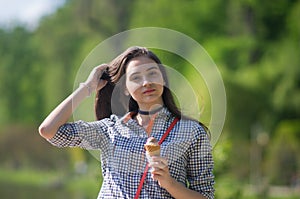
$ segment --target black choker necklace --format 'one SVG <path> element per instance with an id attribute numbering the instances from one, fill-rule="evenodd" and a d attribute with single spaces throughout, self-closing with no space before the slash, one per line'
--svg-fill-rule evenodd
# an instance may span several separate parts
<path id="1" fill-rule="evenodd" d="M 163 106 L 162 106 L 158 108 L 150 111 L 144 111 L 139 109 L 138 112 L 139 114 L 144 115 L 151 115 L 156 113 L 163 109 Z"/>

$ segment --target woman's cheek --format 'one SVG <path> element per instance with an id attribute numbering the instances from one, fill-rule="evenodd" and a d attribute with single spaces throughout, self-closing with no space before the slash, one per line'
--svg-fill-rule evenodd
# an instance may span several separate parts
<path id="1" fill-rule="evenodd" d="M 136 83 L 128 83 L 127 86 L 128 91 L 131 96 L 135 95 L 140 87 L 140 84 Z"/>

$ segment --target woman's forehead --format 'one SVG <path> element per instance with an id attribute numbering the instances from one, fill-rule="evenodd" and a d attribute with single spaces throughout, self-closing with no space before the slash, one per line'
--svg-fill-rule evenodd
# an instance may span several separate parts
<path id="1" fill-rule="evenodd" d="M 157 63 L 153 60 L 147 57 L 143 56 L 142 57 L 138 57 L 131 59 L 128 63 L 127 68 L 127 72 L 135 72 L 147 70 L 158 68 L 159 68 Z"/>

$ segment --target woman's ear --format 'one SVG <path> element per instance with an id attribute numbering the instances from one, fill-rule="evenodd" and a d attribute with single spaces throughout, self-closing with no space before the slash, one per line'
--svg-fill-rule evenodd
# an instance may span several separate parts
<path id="1" fill-rule="evenodd" d="M 129 96 L 129 90 L 128 92 L 127 88 L 125 88 L 124 93 L 126 96 Z"/>

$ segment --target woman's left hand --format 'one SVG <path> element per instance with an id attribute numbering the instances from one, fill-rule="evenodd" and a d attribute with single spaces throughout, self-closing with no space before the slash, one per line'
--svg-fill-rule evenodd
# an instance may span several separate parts
<path id="1" fill-rule="evenodd" d="M 158 182 L 158 183 L 163 189 L 171 185 L 174 179 L 171 176 L 169 171 L 167 159 L 163 157 L 152 157 L 152 160 L 150 164 L 149 162 L 149 167 L 151 167 L 153 168 L 151 172 L 153 180 L 159 181 Z"/>

